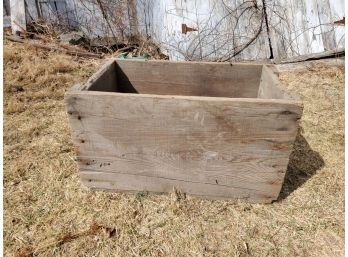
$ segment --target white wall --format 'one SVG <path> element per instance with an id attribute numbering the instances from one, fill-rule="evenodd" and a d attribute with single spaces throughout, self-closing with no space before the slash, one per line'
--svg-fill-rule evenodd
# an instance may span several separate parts
<path id="1" fill-rule="evenodd" d="M 17 32 L 23 32 L 24 29 L 25 31 L 26 25 L 26 21 L 24 0 L 12 0 L 10 1 L 11 17 L 11 27 L 14 34 Z"/>
<path id="2" fill-rule="evenodd" d="M 150 37 L 160 44 L 163 51 L 169 55 L 170 59 L 177 60 L 189 59 L 194 60 L 216 60 L 230 55 L 242 48 L 257 32 L 261 22 L 262 0 L 256 0 L 257 6 L 251 6 L 252 1 L 238 0 L 109 0 L 108 20 L 111 26 L 106 22 L 96 1 L 97 0 L 58 0 L 66 1 L 70 11 L 74 13 L 80 29 L 92 38 L 97 37 L 128 36 L 138 31 L 146 37 Z M 270 28 L 270 37 L 275 59 L 282 59 L 294 56 L 320 52 L 337 48 L 344 47 L 344 27 L 332 26 L 333 22 L 344 17 L 344 0 L 266 0 L 266 6 Z M 244 60 L 267 59 L 270 55 L 270 49 L 265 23 L 256 40 L 248 47 L 233 59 Z M 181 29 L 182 23 L 199 30 L 182 35 Z M 35 0 L 26 0 L 30 9 L 35 9 Z M 137 18 L 130 21 L 130 10 L 132 5 L 137 7 L 131 14 Z M 22 4 L 24 0 L 11 0 L 11 3 Z M 240 16 L 237 23 L 235 16 Z"/>
<path id="3" fill-rule="evenodd" d="M 240 19 L 233 37 L 232 32 L 236 21 L 229 19 L 221 20 L 226 14 L 226 8 L 223 8 L 224 3 L 230 3 L 231 9 L 237 8 L 244 1 L 200 0 L 157 0 L 157 4 L 154 4 L 154 10 L 157 29 L 153 36 L 167 49 L 171 59 L 182 59 L 187 55 L 197 59 L 213 59 L 230 52 L 234 41 L 236 46 L 245 44 L 258 28 L 260 19 L 253 17 L 249 25 L 250 15 L 244 14 Z M 286 58 L 294 56 L 320 52 L 337 48 L 344 47 L 344 27 L 333 26 L 333 21 L 342 19 L 344 15 L 344 0 L 266 0 L 271 42 L 275 58 Z M 257 40 L 234 59 L 264 59 L 270 56 L 269 44 L 265 25 Z M 200 29 L 198 32 L 192 32 L 185 35 L 181 33 L 181 23 Z M 262 7 L 262 1 L 257 0 L 258 5 Z M 203 36 L 211 32 L 211 36 Z M 213 49 L 220 49 L 214 53 Z M 198 41 L 203 38 L 202 43 Z M 214 54 L 209 55 L 213 50 Z"/>

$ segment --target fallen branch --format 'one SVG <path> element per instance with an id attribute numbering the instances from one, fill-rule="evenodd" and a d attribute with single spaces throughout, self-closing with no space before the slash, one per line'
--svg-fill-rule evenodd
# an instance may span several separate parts
<path id="1" fill-rule="evenodd" d="M 103 231 L 105 231 L 109 238 L 114 236 L 116 232 L 116 229 L 97 224 L 98 223 L 93 223 L 90 227 L 90 228 L 84 231 L 74 234 L 69 233 L 56 239 L 53 239 L 40 246 L 35 248 L 35 249 L 31 247 L 26 247 L 20 250 L 17 255 L 19 257 L 28 257 L 36 255 L 44 251 L 48 248 L 58 246 L 68 242 L 70 242 L 81 237 L 93 235 L 97 235 Z"/>
<path id="2" fill-rule="evenodd" d="M 132 46 L 128 46 L 121 48 L 120 48 L 113 54 L 117 54 L 122 52 L 123 51 L 128 50 L 134 48 L 136 48 L 136 46 L 130 45 Z"/>
<path id="3" fill-rule="evenodd" d="M 38 43 L 33 42 L 26 40 L 13 36 L 8 36 L 5 38 L 11 41 L 21 43 L 25 43 L 37 48 L 48 50 L 52 50 L 61 52 L 67 54 L 75 56 L 85 57 L 100 58 L 103 56 L 96 54 L 87 52 L 72 50 L 59 48 L 52 46 L 45 45 Z"/>

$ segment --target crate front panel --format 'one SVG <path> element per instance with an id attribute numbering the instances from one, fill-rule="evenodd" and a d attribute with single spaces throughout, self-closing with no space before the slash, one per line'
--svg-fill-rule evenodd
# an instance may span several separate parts
<path id="1" fill-rule="evenodd" d="M 127 191 L 169 192 L 175 189 L 193 195 L 214 198 L 243 199 L 254 202 L 269 202 L 277 198 L 284 178 L 292 145 L 297 133 L 298 123 L 302 111 L 301 106 L 287 101 L 270 101 L 259 99 L 238 99 L 195 97 L 178 97 L 80 91 L 75 91 L 67 95 L 66 100 L 75 143 L 79 147 L 78 158 L 83 183 L 94 188 Z"/>

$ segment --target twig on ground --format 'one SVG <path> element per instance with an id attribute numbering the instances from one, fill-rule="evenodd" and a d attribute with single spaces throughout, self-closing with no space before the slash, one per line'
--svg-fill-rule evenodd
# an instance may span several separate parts
<path id="1" fill-rule="evenodd" d="M 85 236 L 95 235 L 104 231 L 107 233 L 108 237 L 113 237 L 116 233 L 116 229 L 114 228 L 107 227 L 103 225 L 98 224 L 94 222 L 90 227 L 90 228 L 84 231 L 73 234 L 69 233 L 66 234 L 57 239 L 53 239 L 46 243 L 46 244 L 39 246 L 35 248 L 31 247 L 26 247 L 22 249 L 18 252 L 18 257 L 29 257 L 37 254 L 41 252 L 50 247 L 58 246 L 68 242 L 70 242 L 78 238 Z"/>
<path id="2" fill-rule="evenodd" d="M 87 52 L 72 50 L 59 48 L 52 46 L 45 45 L 38 43 L 33 42 L 21 39 L 17 37 L 11 36 L 7 36 L 6 39 L 7 39 L 14 42 L 22 43 L 26 43 L 34 47 L 43 49 L 48 50 L 52 50 L 62 52 L 71 55 L 77 56 L 84 57 L 101 58 L 103 56 L 96 54 Z"/>

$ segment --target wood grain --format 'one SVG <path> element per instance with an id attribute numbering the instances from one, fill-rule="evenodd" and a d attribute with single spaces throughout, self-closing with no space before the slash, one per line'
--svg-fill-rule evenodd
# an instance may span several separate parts
<path id="1" fill-rule="evenodd" d="M 192 196 L 204 196 L 205 198 L 220 199 L 238 199 L 247 201 L 258 202 L 272 201 L 272 196 L 265 194 L 259 193 L 255 196 L 255 191 L 245 188 L 241 188 L 223 187 L 223 186 L 189 182 L 182 180 L 175 180 L 158 177 L 150 177 L 139 175 L 125 174 L 101 172 L 85 171 L 81 171 L 81 177 L 82 181 L 85 185 L 95 189 L 103 189 L 129 191 L 137 192 L 140 188 L 144 191 L 149 191 L 158 193 L 163 192 L 169 192 L 174 190 L 178 190 L 186 193 Z"/>
<path id="2" fill-rule="evenodd" d="M 115 92 L 118 90 L 117 85 L 117 77 L 116 72 L 115 59 L 111 59 L 107 61 L 101 66 L 101 67 L 86 83 L 83 89 L 82 90 L 98 91 Z"/>
<path id="3" fill-rule="evenodd" d="M 119 92 L 132 93 L 166 95 L 200 96 L 252 98 L 257 96 L 261 73 L 262 69 L 262 65 L 246 64 L 215 63 L 195 62 L 175 62 L 161 61 L 117 60 L 116 63 Z"/>
<path id="4" fill-rule="evenodd" d="M 25 33 L 26 29 L 26 18 L 25 1 L 23 0 L 11 0 L 10 5 L 10 9 L 11 23 L 12 33 L 15 34 L 18 32 Z"/>
<path id="5" fill-rule="evenodd" d="M 82 180 L 87 186 L 111 190 L 169 192 L 175 188 L 187 193 L 215 198 L 243 199 L 252 202 L 270 202 L 277 198 L 282 184 L 293 142 L 296 136 L 299 121 L 302 111 L 302 104 L 296 100 L 278 99 L 247 99 L 216 97 L 149 95 L 85 91 L 74 90 L 67 93 L 66 98 L 67 108 L 75 142 L 79 149 L 78 158 Z"/>
<path id="6" fill-rule="evenodd" d="M 267 67 L 268 66 L 264 65 L 262 71 L 259 89 L 258 96 L 258 98 L 269 99 L 281 99 L 298 100 L 298 96 L 289 94 L 286 90 L 286 89 L 280 82 L 277 75 L 276 75 L 274 71 L 275 67 L 271 66 Z"/>

